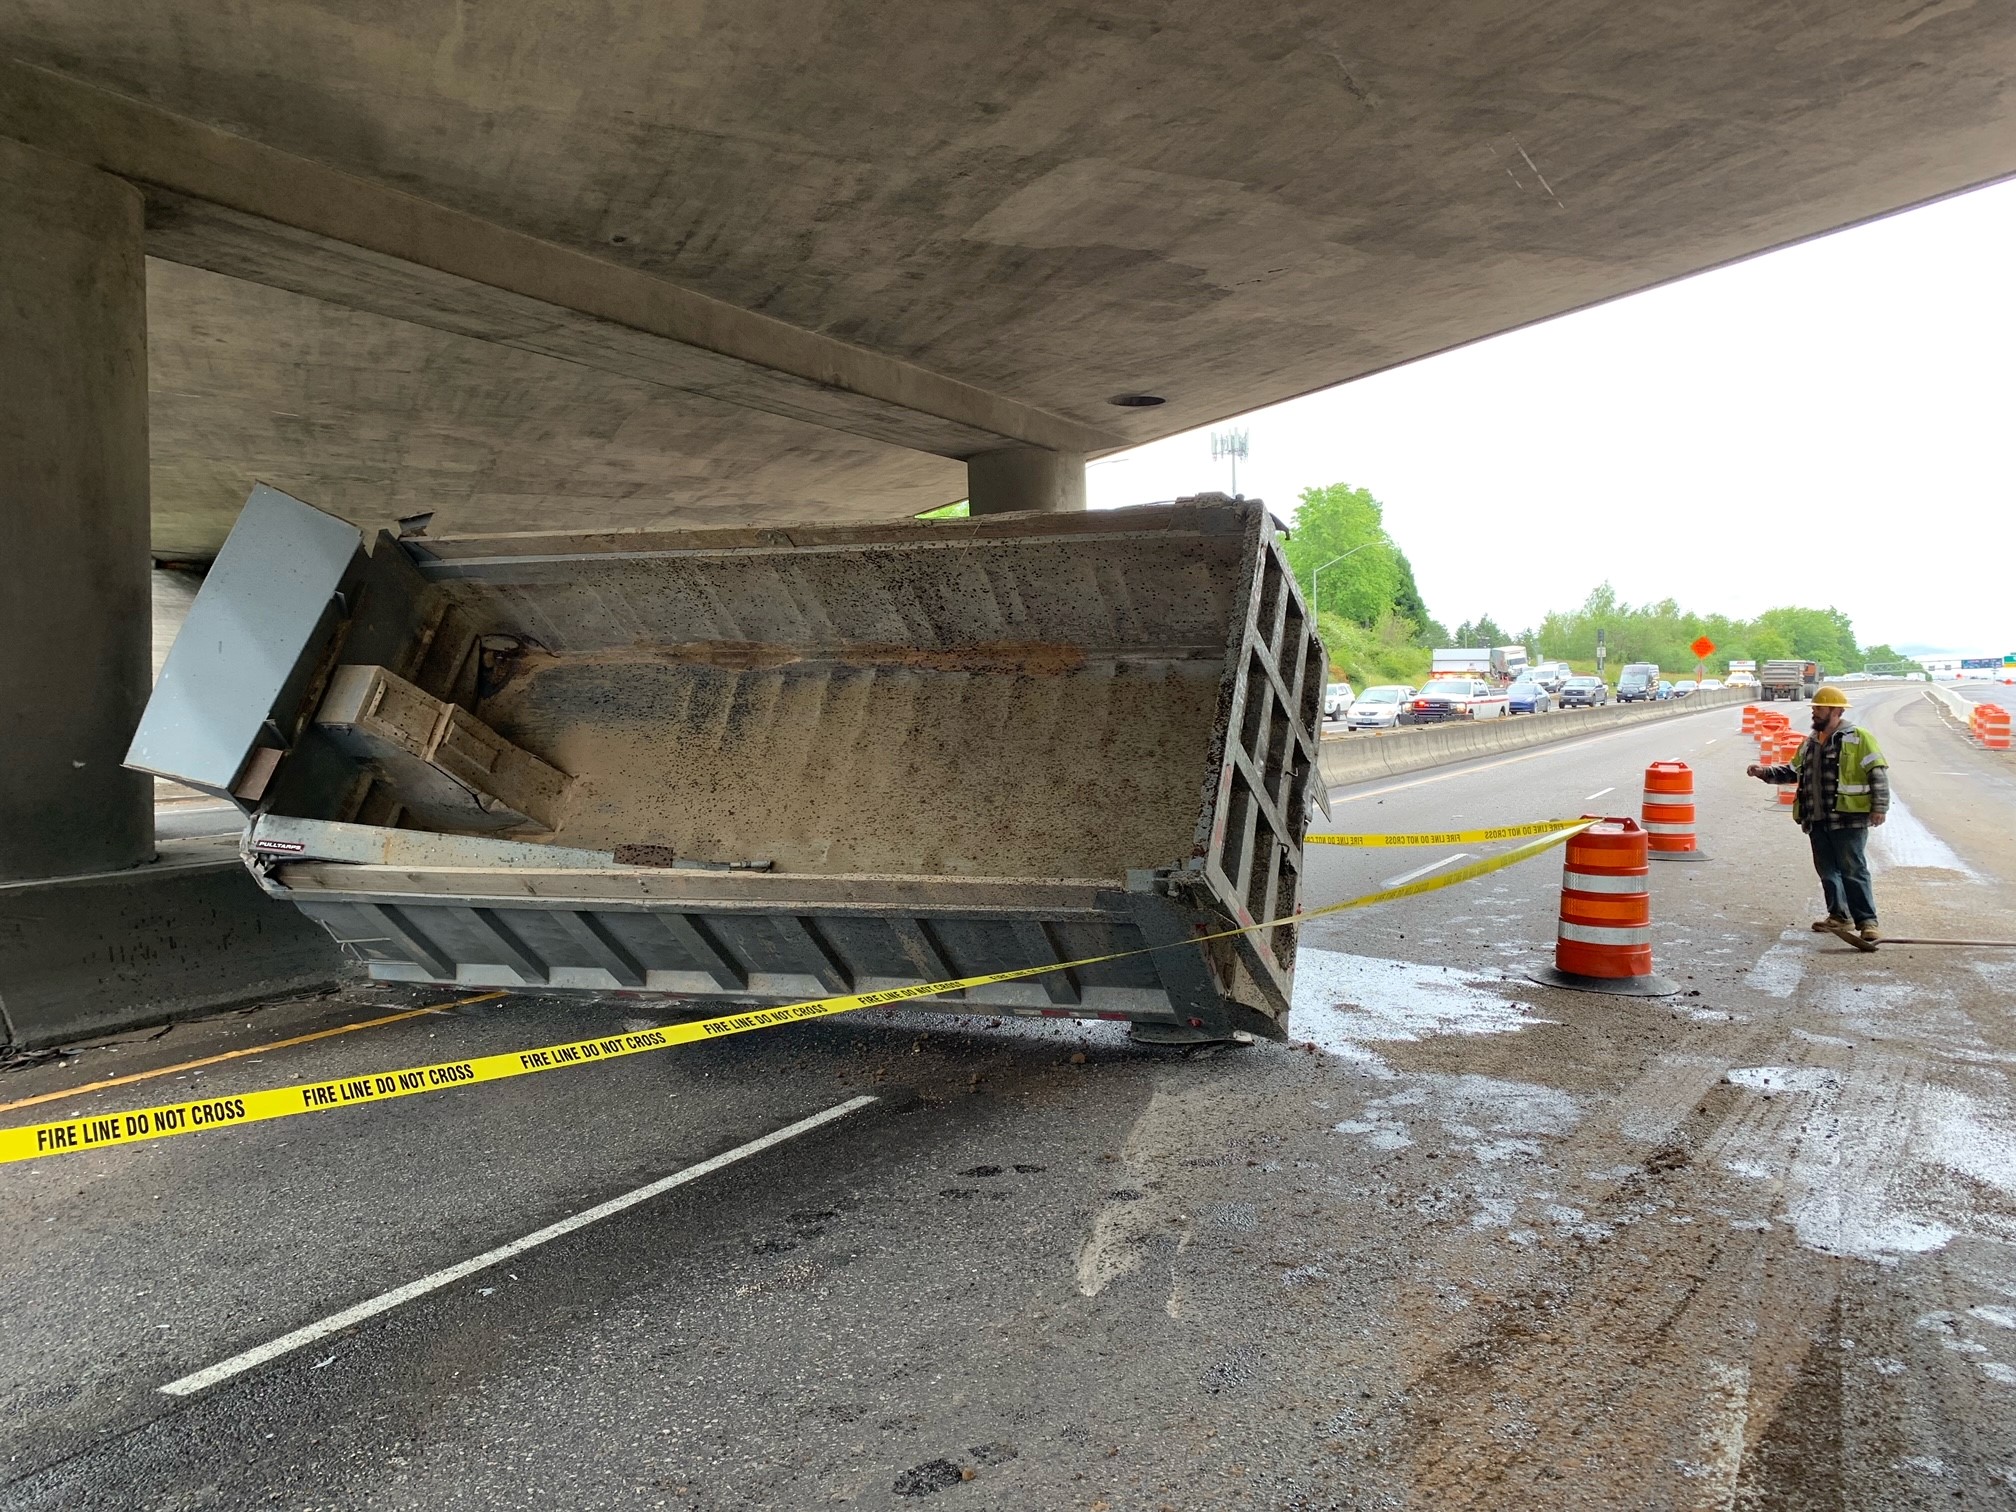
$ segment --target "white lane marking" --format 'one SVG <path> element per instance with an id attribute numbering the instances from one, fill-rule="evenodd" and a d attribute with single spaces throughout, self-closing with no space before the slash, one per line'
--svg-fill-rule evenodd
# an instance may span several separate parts
<path id="1" fill-rule="evenodd" d="M 1807 935 L 1787 931 L 1759 959 L 1745 976 L 1745 985 L 1779 999 L 1791 998 L 1803 979 L 1810 952 Z"/>
<path id="2" fill-rule="evenodd" d="M 1600 790 L 1587 796 L 1584 801 L 1589 802 L 1601 797 L 1615 790 L 1614 785 Z"/>
<path id="3" fill-rule="evenodd" d="M 1466 858 L 1470 853 L 1456 853 L 1380 882 L 1381 888 L 1391 888 L 1415 880 L 1443 867 Z"/>
<path id="4" fill-rule="evenodd" d="M 588 1209 L 497 1248 L 398 1287 L 235 1356 L 159 1387 L 162 1393 L 186 1397 L 473 1274 L 715 1172 L 845 1116 L 879 1100 L 874 1095 L 859 1096 Z"/>
<path id="5" fill-rule="evenodd" d="M 1711 738 L 1705 742 L 1705 745 L 1712 745 L 1718 742 L 1715 738 Z"/>
<path id="6" fill-rule="evenodd" d="M 1647 733 L 1647 726 L 1653 723 L 1663 724 L 1725 712 L 1727 705 L 1670 716 L 1667 720 L 1635 722 L 1618 729 L 1546 744 L 1536 749 L 1486 762 L 1466 764 L 1428 776 L 1356 793 L 1345 793 L 1343 784 L 1330 790 L 1332 802 L 1350 802 L 1380 797 L 1431 783 L 1459 778 L 1502 766 L 1585 749 L 1596 744 Z"/>
<path id="7" fill-rule="evenodd" d="M 1698 1506 L 1733 1506 L 1744 1452 L 1748 1412 L 1750 1408 L 1750 1371 L 1747 1362 L 1709 1361 L 1705 1366 L 1707 1419 L 1701 1433 L 1701 1460 L 1688 1472 L 1702 1475 L 1705 1493 Z"/>

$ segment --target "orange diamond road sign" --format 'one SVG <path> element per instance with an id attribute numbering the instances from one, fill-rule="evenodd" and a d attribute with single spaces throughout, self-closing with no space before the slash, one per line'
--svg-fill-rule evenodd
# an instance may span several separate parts
<path id="1" fill-rule="evenodd" d="M 1704 635 L 1694 640 L 1688 648 L 1694 653 L 1698 659 L 1705 659 L 1717 649 L 1715 643 Z"/>

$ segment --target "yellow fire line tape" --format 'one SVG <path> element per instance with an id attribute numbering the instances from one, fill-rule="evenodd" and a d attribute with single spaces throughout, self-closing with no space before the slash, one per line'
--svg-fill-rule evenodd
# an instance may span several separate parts
<path id="1" fill-rule="evenodd" d="M 1479 843 L 1547 834 L 1583 826 L 1590 822 L 1585 819 L 1560 819 L 1517 825 L 1464 831 L 1387 834 L 1312 834 L 1304 836 L 1306 844 L 1322 844 L 1364 848 L 1409 847 Z"/>
<path id="2" fill-rule="evenodd" d="M 316 1031 L 126 1075 L 107 1078 L 0 1104 L 0 1114 L 54 1101 L 73 1099 L 93 1092 L 210 1066 L 234 1059 L 252 1057 L 322 1039 L 396 1023 L 506 996 L 505 989 L 497 989 L 470 996 L 428 1005 L 362 1021 L 351 1022 Z"/>
<path id="3" fill-rule="evenodd" d="M 513 1052 L 0 1130 L 0 1165 L 390 1100 L 619 1058 L 781 1025 L 1109 962 L 1177 947 L 1166 945 L 871 992 L 841 995 L 652 1029 Z M 1530 859 L 1598 820 L 1585 818 L 1499 855 L 1439 875 L 1256 924 L 1201 934 L 1180 944 L 1196 945 L 1439 890 Z"/>

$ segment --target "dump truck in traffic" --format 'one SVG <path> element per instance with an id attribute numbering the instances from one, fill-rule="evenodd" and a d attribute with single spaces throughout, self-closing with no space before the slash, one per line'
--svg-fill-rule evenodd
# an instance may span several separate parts
<path id="1" fill-rule="evenodd" d="M 1157 949 L 913 1003 L 950 1012 L 1124 1019 L 1140 1038 L 1178 1044 L 1286 1032 L 1297 940 L 1293 922 L 1196 945 L 1197 935 L 1284 919 L 1297 909 L 1327 659 L 1263 505 L 1214 495 L 1127 510 L 851 525 L 366 539 L 349 523 L 263 485 L 249 499 L 174 643 L 127 765 L 231 799 L 249 815 L 242 854 L 262 889 L 316 919 L 380 981 L 523 990 L 656 993 L 706 1013 Z"/>
<path id="2" fill-rule="evenodd" d="M 1821 684 L 1823 675 L 1822 668 L 1817 662 L 1794 659 L 1772 659 L 1764 662 L 1758 675 L 1760 686 L 1759 698 L 1763 700 L 1793 700 L 1810 699 Z"/>

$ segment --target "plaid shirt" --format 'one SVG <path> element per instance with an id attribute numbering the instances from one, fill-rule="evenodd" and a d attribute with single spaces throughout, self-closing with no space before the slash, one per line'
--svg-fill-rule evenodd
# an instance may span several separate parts
<path id="1" fill-rule="evenodd" d="M 1809 735 L 1804 746 L 1805 760 L 1798 766 L 1785 762 L 1764 768 L 1764 781 L 1780 784 L 1796 782 L 1803 830 L 1866 828 L 1874 815 L 1886 813 L 1890 797 L 1887 765 L 1880 762 L 1869 769 L 1871 813 L 1843 813 L 1836 810 L 1842 740 L 1850 726 L 1840 724 L 1819 750 L 1819 759 L 1814 759 L 1815 741 Z"/>

